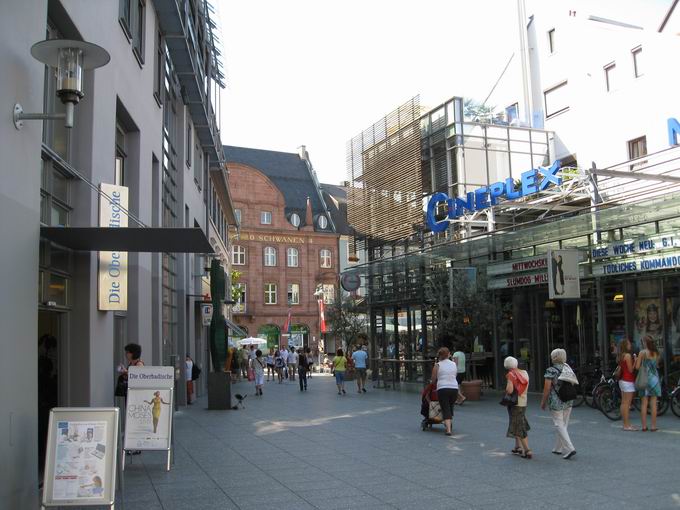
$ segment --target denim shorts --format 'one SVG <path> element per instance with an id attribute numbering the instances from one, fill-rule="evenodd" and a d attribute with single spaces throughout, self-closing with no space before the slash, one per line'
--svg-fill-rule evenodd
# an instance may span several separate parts
<path id="1" fill-rule="evenodd" d="M 345 376 L 345 371 L 340 371 L 336 370 L 335 373 L 336 384 L 340 385 L 341 384 L 344 382 Z"/>

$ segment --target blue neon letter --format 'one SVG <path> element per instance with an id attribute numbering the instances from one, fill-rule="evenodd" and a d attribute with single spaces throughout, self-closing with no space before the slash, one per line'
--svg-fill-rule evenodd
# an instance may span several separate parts
<path id="1" fill-rule="evenodd" d="M 677 119 L 673 118 L 669 118 L 667 121 L 668 133 L 668 137 L 669 145 L 673 146 L 678 144 L 677 138 L 680 133 L 680 124 Z"/>
<path id="2" fill-rule="evenodd" d="M 532 169 L 521 174 L 521 196 L 524 196 L 538 192 L 536 170 Z"/>
<path id="3" fill-rule="evenodd" d="M 427 205 L 426 218 L 426 223 L 432 232 L 442 232 L 446 230 L 448 226 L 448 219 L 443 221 L 437 221 L 436 216 L 437 206 L 442 202 L 449 202 L 448 196 L 443 193 L 439 192 L 432 195 Z M 449 203 L 448 207 L 449 211 L 448 217 L 449 216 L 451 207 Z"/>

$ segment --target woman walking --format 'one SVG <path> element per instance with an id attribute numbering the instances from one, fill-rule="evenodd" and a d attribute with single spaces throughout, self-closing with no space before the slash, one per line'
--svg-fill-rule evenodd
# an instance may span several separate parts
<path id="1" fill-rule="evenodd" d="M 445 427 L 445 433 L 448 437 L 452 435 L 452 421 L 454 410 L 454 405 L 458 396 L 457 365 L 449 359 L 450 353 L 449 348 L 443 347 L 438 350 L 438 361 L 435 365 L 432 372 L 432 383 L 436 383 L 437 393 L 441 408 Z"/>
<path id="2" fill-rule="evenodd" d="M 285 362 L 279 350 L 276 350 L 274 354 L 274 366 L 278 379 L 279 384 L 282 384 L 283 380 L 283 371 L 285 367 Z"/>
<path id="3" fill-rule="evenodd" d="M 262 358 L 262 352 L 259 348 L 256 352 L 256 357 L 252 365 L 252 369 L 254 370 L 255 378 L 256 396 L 262 395 L 262 387 L 264 383 L 265 363 Z"/>
<path id="4" fill-rule="evenodd" d="M 506 377 L 507 381 L 505 390 L 508 395 L 512 395 L 515 391 L 517 394 L 517 404 L 508 407 L 509 420 L 509 424 L 507 432 L 507 437 L 515 439 L 515 446 L 511 453 L 519 455 L 523 458 L 530 459 L 533 457 L 532 452 L 528 444 L 528 433 L 530 427 L 526 418 L 527 398 L 529 380 L 529 376 L 527 372 L 518 368 L 518 360 L 511 356 L 504 359 L 504 366 L 507 371 Z"/>
<path id="5" fill-rule="evenodd" d="M 645 370 L 647 377 L 647 386 L 639 391 L 639 395 L 641 398 L 641 417 L 642 431 L 647 431 L 647 411 L 648 405 L 651 406 L 651 432 L 657 431 L 657 398 L 661 396 L 661 384 L 658 371 L 658 364 L 659 354 L 657 349 L 655 340 L 650 336 L 645 336 L 643 340 L 646 349 L 640 352 L 636 360 L 635 367 L 638 370 Z"/>
<path id="6" fill-rule="evenodd" d="M 551 352 L 551 360 L 553 365 L 547 369 L 544 375 L 544 386 L 541 404 L 541 409 L 545 410 L 547 401 L 552 417 L 553 423 L 556 429 L 556 444 L 552 451 L 555 454 L 561 454 L 565 460 L 571 459 L 576 453 L 568 432 L 568 427 L 570 416 L 572 409 L 572 401 L 562 401 L 557 393 L 555 386 L 563 370 L 567 367 L 566 362 L 567 357 L 565 349 L 556 349 Z"/>
<path id="7" fill-rule="evenodd" d="M 620 343 L 619 347 L 620 351 L 618 357 L 619 385 L 622 395 L 620 410 L 623 421 L 623 431 L 637 431 L 638 429 L 630 424 L 630 409 L 632 401 L 636 391 L 635 384 L 635 376 L 633 372 L 635 363 L 632 353 L 632 344 L 628 338 L 624 338 Z"/>
<path id="8" fill-rule="evenodd" d="M 346 359 L 343 353 L 342 349 L 338 349 L 335 357 L 333 360 L 333 372 L 335 375 L 336 383 L 338 391 L 338 395 L 342 395 L 346 394 L 344 387 L 345 374 L 346 370 Z"/>
<path id="9" fill-rule="evenodd" d="M 267 381 L 271 380 L 270 379 L 270 374 L 273 381 L 275 377 L 274 361 L 273 352 L 274 352 L 273 348 L 270 348 L 268 353 L 265 359 L 267 370 Z"/>

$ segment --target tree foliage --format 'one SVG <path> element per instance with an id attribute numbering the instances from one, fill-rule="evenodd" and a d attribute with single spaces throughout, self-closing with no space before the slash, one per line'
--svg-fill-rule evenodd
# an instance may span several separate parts
<path id="1" fill-rule="evenodd" d="M 454 343 L 462 343 L 465 349 L 471 350 L 475 337 L 485 344 L 489 345 L 493 330 L 495 310 L 491 292 L 486 289 L 486 278 L 476 272 L 472 273 L 465 269 L 451 269 L 444 267 L 438 267 L 432 269 L 426 282 L 425 289 L 426 300 L 429 307 L 436 312 L 438 318 L 437 337 L 438 344 L 452 348 Z"/>
<path id="2" fill-rule="evenodd" d="M 366 337 L 367 320 L 365 315 L 357 308 L 355 300 L 351 297 L 346 297 L 345 299 L 337 298 L 334 303 L 325 305 L 326 318 L 330 331 L 332 332 L 343 341 L 343 345 L 348 348 L 354 344 L 361 343 Z"/>

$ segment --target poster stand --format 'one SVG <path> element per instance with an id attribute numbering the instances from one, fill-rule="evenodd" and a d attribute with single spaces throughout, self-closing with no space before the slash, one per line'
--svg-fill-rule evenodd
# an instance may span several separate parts
<path id="1" fill-rule="evenodd" d="M 118 408 L 53 408 L 50 412 L 43 493 L 41 504 L 41 509 L 80 506 L 115 508 L 116 479 L 120 468 L 117 458 L 119 451 L 120 425 Z"/>
<path id="2" fill-rule="evenodd" d="M 124 472 L 127 451 L 166 451 L 166 471 L 170 471 L 171 467 L 174 463 L 173 453 L 174 441 L 173 433 L 174 419 L 174 367 L 152 366 L 136 367 L 129 368 L 128 379 L 128 393 L 126 405 L 126 423 L 123 443 L 121 465 Z"/>

